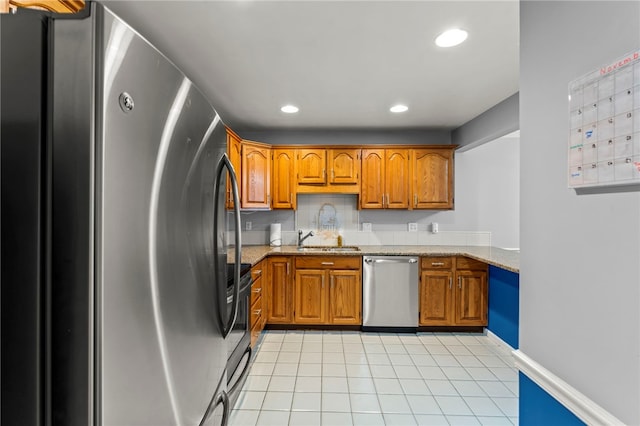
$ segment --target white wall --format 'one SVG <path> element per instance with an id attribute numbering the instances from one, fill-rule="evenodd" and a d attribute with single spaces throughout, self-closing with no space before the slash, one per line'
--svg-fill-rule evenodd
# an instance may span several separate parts
<path id="1" fill-rule="evenodd" d="M 640 193 L 638 189 L 627 191 L 604 190 L 578 194 L 567 186 L 568 82 L 640 47 L 640 2 L 542 1 L 523 1 L 521 5 L 521 78 L 520 82 L 521 184 L 520 350 L 627 424 L 640 424 L 640 236 Z"/>
<path id="2" fill-rule="evenodd" d="M 463 220 L 470 224 L 474 229 L 491 231 L 491 245 L 503 248 L 519 248 L 520 244 L 519 232 L 520 152 L 519 131 L 466 151 L 456 153 L 456 197 L 466 200 L 467 207 L 460 213 L 467 217 Z"/>

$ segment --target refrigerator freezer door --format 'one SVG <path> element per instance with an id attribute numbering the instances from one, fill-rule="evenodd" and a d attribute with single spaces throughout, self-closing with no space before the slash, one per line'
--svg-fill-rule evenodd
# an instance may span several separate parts
<path id="1" fill-rule="evenodd" d="M 214 203 L 224 203 L 224 193 L 218 201 L 213 199 L 214 174 L 217 163 L 227 149 L 223 123 L 199 91 L 171 63 L 127 26 L 104 10 L 101 58 L 104 77 L 98 87 L 103 120 L 98 126 L 96 190 L 97 304 L 98 378 L 100 416 L 104 425 L 190 425 L 200 423 L 225 372 L 227 349 L 216 316 L 220 286 L 225 294 L 227 282 L 218 282 L 213 267 L 213 244 L 223 243 L 213 235 Z"/>

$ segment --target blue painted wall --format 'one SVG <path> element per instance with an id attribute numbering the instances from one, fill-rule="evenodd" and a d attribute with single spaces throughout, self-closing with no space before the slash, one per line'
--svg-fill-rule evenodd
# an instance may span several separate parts
<path id="1" fill-rule="evenodd" d="M 581 420 L 538 385 L 521 372 L 519 375 L 519 424 L 522 426 L 538 426 L 543 425 L 566 426 L 582 426 L 586 424 Z"/>
<path id="2" fill-rule="evenodd" d="M 489 300 L 488 323 L 488 329 L 516 350 L 519 346 L 519 336 L 518 332 L 519 324 L 519 274 L 489 265 Z"/>

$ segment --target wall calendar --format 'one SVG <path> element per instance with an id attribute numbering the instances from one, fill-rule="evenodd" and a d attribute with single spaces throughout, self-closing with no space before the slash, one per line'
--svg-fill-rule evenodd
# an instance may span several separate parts
<path id="1" fill-rule="evenodd" d="M 640 184 L 640 49 L 622 57 L 569 83 L 569 110 L 570 130 L 568 148 L 568 184 L 570 188 L 576 188 L 636 184 Z"/>

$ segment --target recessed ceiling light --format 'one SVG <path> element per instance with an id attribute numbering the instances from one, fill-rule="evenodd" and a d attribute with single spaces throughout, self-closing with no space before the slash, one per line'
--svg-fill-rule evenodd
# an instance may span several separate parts
<path id="1" fill-rule="evenodd" d="M 390 111 L 396 113 L 406 112 L 408 109 L 409 108 L 405 105 L 399 104 L 397 105 L 395 105 L 390 108 Z"/>
<path id="2" fill-rule="evenodd" d="M 452 47 L 460 44 L 467 39 L 468 33 L 462 29 L 454 28 L 456 29 L 451 29 L 444 32 L 437 37 L 435 41 L 436 45 L 443 47 Z"/>
<path id="3" fill-rule="evenodd" d="M 282 107 L 281 106 L 281 111 L 285 113 L 297 113 L 299 110 L 299 108 L 293 105 L 286 105 Z"/>

